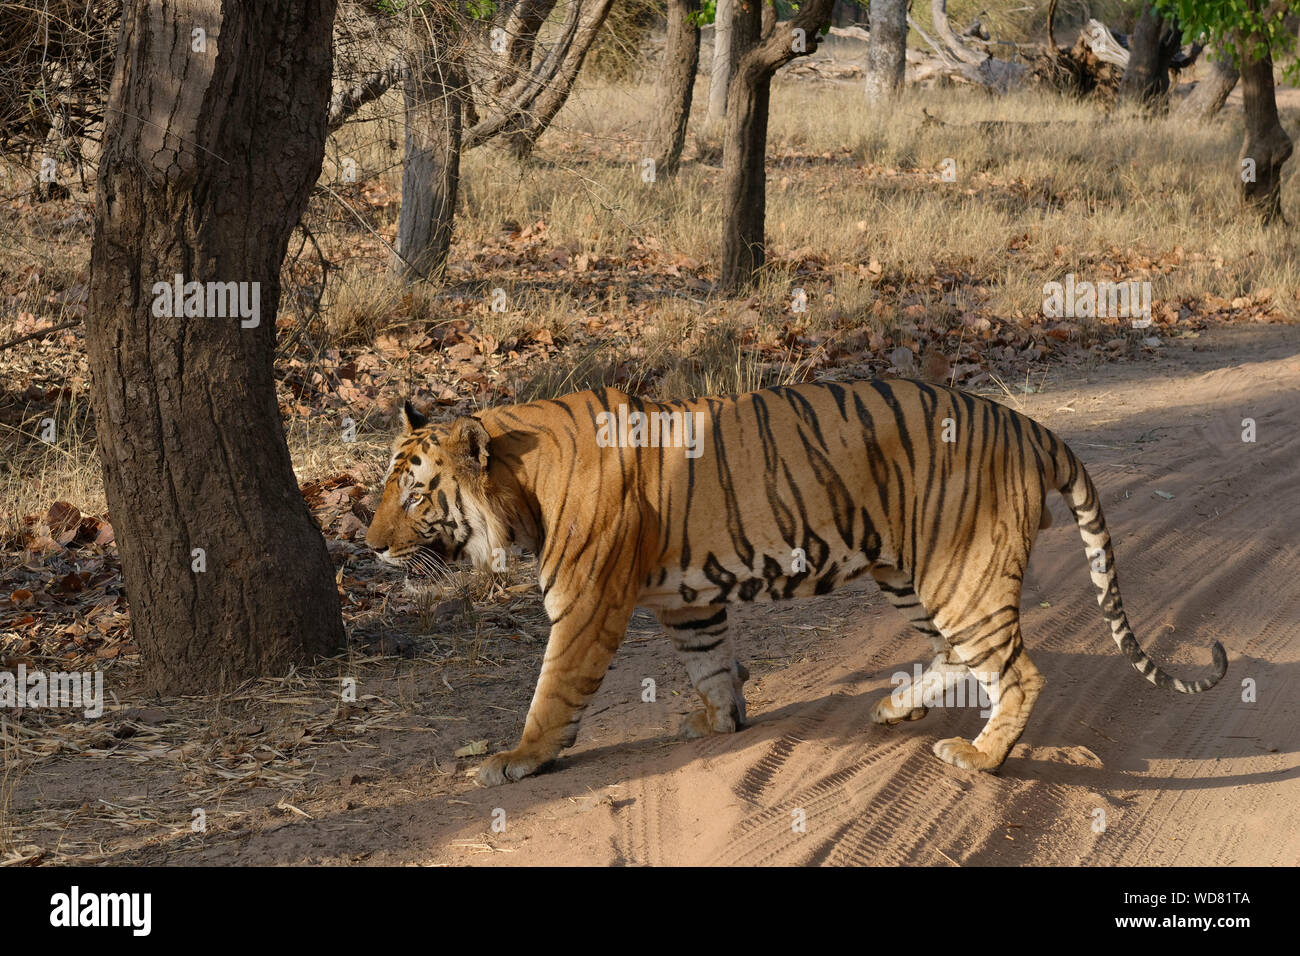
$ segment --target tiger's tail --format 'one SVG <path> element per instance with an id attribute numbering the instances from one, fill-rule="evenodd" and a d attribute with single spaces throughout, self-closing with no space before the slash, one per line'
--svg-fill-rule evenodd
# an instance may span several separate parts
<path id="1" fill-rule="evenodd" d="M 1165 673 L 1142 649 L 1135 638 L 1124 610 L 1115 570 L 1111 538 L 1105 523 L 1097 490 L 1083 465 L 1069 448 L 1058 439 L 1056 487 L 1065 499 L 1076 521 L 1086 548 L 1092 581 L 1098 590 L 1098 602 L 1118 647 L 1141 675 L 1156 686 L 1188 694 L 1200 693 L 1215 686 L 1228 670 L 1228 659 L 1222 644 L 1215 640 L 1212 650 L 1215 671 L 1212 676 L 1195 681 L 1185 681 Z"/>

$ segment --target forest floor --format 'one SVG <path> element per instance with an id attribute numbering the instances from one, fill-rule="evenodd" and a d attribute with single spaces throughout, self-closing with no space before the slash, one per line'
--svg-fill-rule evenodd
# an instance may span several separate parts
<path id="1" fill-rule="evenodd" d="M 468 155 L 450 272 L 441 286 L 405 288 L 387 273 L 400 193 L 400 134 L 390 102 L 331 141 L 320 189 L 286 263 L 277 386 L 296 472 L 336 563 L 350 643 L 346 656 L 216 697 L 144 697 L 97 456 L 82 335 L 92 204 L 84 191 L 36 204 L 18 171 L 0 166 L 0 342 L 72 322 L 0 352 L 0 670 L 100 671 L 108 698 L 103 716 L 37 709 L 0 714 L 0 866 L 45 863 L 1055 863 L 1295 863 L 1300 831 L 1284 826 L 1300 793 L 1299 501 L 1293 491 L 1300 458 L 1300 252 L 1293 229 L 1263 231 L 1241 217 L 1232 192 L 1241 108 L 1202 128 L 1126 116 L 1033 93 L 996 100 L 959 89 L 918 92 L 887 116 L 862 112 L 853 81 L 818 78 L 816 67 L 779 79 L 773 98 L 768 199 L 769 266 L 752 297 L 715 296 L 720 166 L 717 143 L 696 129 L 677 181 L 643 179 L 646 86 L 580 89 L 527 165 L 485 149 Z M 795 606 L 741 608 L 738 647 L 749 668 L 750 727 L 733 736 L 679 742 L 675 728 L 695 698 L 652 619 L 638 615 L 573 747 L 551 772 L 499 790 L 476 789 L 471 774 L 482 754 L 513 745 L 531 696 L 548 626 L 527 564 L 495 579 L 467 573 L 437 589 L 374 562 L 361 540 L 385 465 L 395 409 L 406 394 L 440 417 L 606 382 L 656 397 L 736 391 L 775 382 L 874 375 L 913 375 L 993 395 L 1058 430 L 1088 465 L 1104 497 L 1128 610 L 1144 647 L 1179 676 L 1204 673 L 1214 638 L 1227 646 L 1232 668 L 1220 688 L 1191 699 L 1150 688 L 1115 651 L 1098 612 L 1077 535 L 1055 502 L 1056 526 L 1041 533 L 1023 597 L 1028 651 L 1049 680 L 1024 738 L 998 775 L 958 772 L 931 756 L 933 739 L 979 731 L 976 713 L 936 709 L 923 721 L 886 730 L 867 721 L 869 703 L 922 656 L 923 644 L 868 584 Z M 1128 317 L 1044 316 L 1044 283 L 1077 279 L 1152 283 L 1152 325 L 1135 329 Z M 1283 90 L 1283 119 L 1294 128 L 1300 104 Z M 656 681 L 657 702 L 641 702 L 644 678 Z M 1255 420 L 1256 442 L 1241 441 L 1244 418 Z"/>

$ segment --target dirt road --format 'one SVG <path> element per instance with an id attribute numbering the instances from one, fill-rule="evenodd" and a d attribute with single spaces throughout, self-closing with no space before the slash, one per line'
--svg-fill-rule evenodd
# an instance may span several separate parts
<path id="1" fill-rule="evenodd" d="M 1226 335 L 1227 352 L 1179 350 L 1158 364 L 1109 368 L 1013 402 L 1072 442 L 1101 490 L 1129 615 L 1146 649 L 1178 675 L 1197 677 L 1207 672 L 1211 640 L 1222 640 L 1230 655 L 1230 673 L 1214 692 L 1184 698 L 1147 685 L 1115 650 L 1097 609 L 1077 531 L 1059 499 L 1034 552 L 1022 602 L 1027 647 L 1048 681 L 1024 738 L 996 776 L 955 770 L 931 756 L 935 738 L 978 733 L 981 719 L 972 709 L 933 709 L 924 720 L 887 729 L 867 722 L 868 705 L 929 649 L 871 587 L 798 606 L 741 609 L 742 656 L 760 663 L 749 691 L 752 726 L 733 736 L 686 742 L 667 739 L 661 710 L 639 700 L 644 676 L 687 696 L 684 681 L 661 677 L 678 665 L 650 624 L 628 641 L 591 711 L 577 746 L 551 773 L 500 790 L 462 792 L 465 826 L 440 828 L 426 861 L 455 863 L 728 864 L 1191 864 L 1295 864 L 1300 861 L 1300 496 L 1300 363 L 1294 330 Z M 492 832 L 490 814 L 505 810 L 506 832 Z M 1255 442 L 1241 440 L 1246 418 L 1255 420 Z M 796 810 L 803 810 L 806 833 L 795 832 Z M 792 634 L 800 648 L 788 662 Z"/>

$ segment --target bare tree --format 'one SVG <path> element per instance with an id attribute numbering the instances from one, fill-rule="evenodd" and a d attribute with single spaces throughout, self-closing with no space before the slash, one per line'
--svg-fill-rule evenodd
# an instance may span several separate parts
<path id="1" fill-rule="evenodd" d="M 555 58 L 555 66 L 540 83 L 531 75 L 522 88 L 529 93 L 525 98 L 516 100 L 503 112 L 510 116 L 507 126 L 514 153 L 522 158 L 530 153 L 538 138 L 549 126 L 567 100 L 582 64 L 608 14 L 613 0 L 570 0 L 576 16 L 569 19 L 573 26 L 567 33 L 568 39 L 561 56 L 555 57 L 556 47 L 549 52 L 548 59 Z M 470 146 L 481 142 L 477 126 L 470 130 L 467 139 Z M 520 86 L 517 82 L 512 90 Z"/>
<path id="2" fill-rule="evenodd" d="M 530 71 L 538 34 L 542 26 L 556 6 L 556 0 L 518 0 L 508 11 L 502 26 L 505 35 L 504 66 L 489 84 L 491 91 L 499 93 L 517 79 Z"/>
<path id="3" fill-rule="evenodd" d="M 1023 82 L 1029 72 L 1024 65 L 995 57 L 986 49 L 979 49 L 979 36 L 971 35 L 964 42 L 950 26 L 946 10 L 946 0 L 931 0 L 931 21 L 937 37 L 932 38 L 908 16 L 908 24 L 935 53 L 937 60 L 926 73 L 937 73 L 980 85 L 992 91 L 1005 92 Z"/>
<path id="4" fill-rule="evenodd" d="M 456 54 L 458 61 L 452 68 L 463 74 L 468 86 L 464 89 L 462 150 L 473 149 L 500 136 L 524 138 L 526 151 L 547 128 L 567 100 L 583 62 L 608 15 L 613 0 L 567 0 L 564 18 L 553 41 L 542 51 L 536 43 L 536 34 L 521 34 L 514 45 L 508 32 L 501 53 L 484 46 L 471 53 L 462 49 Z M 391 49 L 388 63 L 358 72 L 335 95 L 330 108 L 330 130 L 337 129 L 363 106 L 379 98 L 406 75 L 406 37 L 387 40 Z M 490 43 L 491 31 L 471 30 L 469 20 L 449 3 L 435 4 L 427 19 L 442 17 L 459 32 L 475 32 Z M 518 5 L 503 15 L 506 24 L 523 15 Z"/>
<path id="5" fill-rule="evenodd" d="M 737 291 L 749 285 L 765 260 L 766 137 L 769 111 L 770 81 L 776 70 L 795 57 L 816 51 L 819 31 L 829 23 L 833 0 L 805 0 L 793 20 L 774 25 L 760 37 L 762 18 L 756 2 L 733 20 L 733 41 L 740 56 L 728 94 L 723 166 L 723 224 L 720 287 L 722 291 Z"/>
<path id="6" fill-rule="evenodd" d="M 695 18 L 700 9 L 699 0 L 668 0 L 667 34 L 659 96 L 660 105 L 651 139 L 651 150 L 658 174 L 671 177 L 677 173 L 689 121 L 695 81 L 699 63 L 700 27 Z"/>
<path id="7" fill-rule="evenodd" d="M 211 691 L 256 675 L 275 674 L 341 647 L 344 635 L 333 571 L 323 539 L 296 485 L 279 413 L 273 374 L 280 269 L 289 238 L 321 170 L 330 84 L 333 0 L 192 0 L 184 6 L 133 0 L 126 7 L 108 109 L 98 188 L 86 338 L 100 458 L 145 677 L 154 690 L 171 694 Z"/>
<path id="8" fill-rule="evenodd" d="M 446 0 L 406 8 L 404 21 L 376 17 L 374 42 L 359 44 L 366 52 L 375 47 L 388 50 L 389 62 L 355 69 L 330 102 L 330 128 L 335 129 L 400 81 L 403 87 L 405 110 L 405 159 L 398 247 L 393 269 L 409 279 L 437 276 L 445 267 L 452 237 L 461 152 L 503 138 L 517 158 L 525 157 L 565 103 L 584 60 L 608 14 L 612 0 L 568 0 L 558 36 L 542 51 L 536 42 L 540 25 L 556 4 L 555 0 L 523 0 L 498 15 L 503 33 L 497 35 Z"/>
<path id="9" fill-rule="evenodd" d="M 903 88 L 906 62 L 907 12 L 908 0 L 870 0 L 870 31 L 865 73 L 865 92 L 869 102 L 878 103 L 890 98 Z"/>

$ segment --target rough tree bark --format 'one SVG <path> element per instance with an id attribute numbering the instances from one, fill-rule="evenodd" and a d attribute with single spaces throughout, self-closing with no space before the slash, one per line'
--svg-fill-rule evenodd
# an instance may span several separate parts
<path id="1" fill-rule="evenodd" d="M 1241 82 L 1243 90 L 1245 121 L 1245 135 L 1239 157 L 1239 171 L 1247 160 L 1254 160 L 1254 180 L 1242 175 L 1241 194 L 1247 206 L 1257 212 L 1264 223 L 1283 222 L 1280 195 L 1281 170 L 1293 151 L 1293 143 L 1280 123 L 1275 96 L 1272 59 L 1267 50 L 1261 58 L 1255 59 L 1250 54 L 1255 38 L 1247 38 L 1242 44 Z M 1251 6 L 1258 11 L 1258 0 Z"/>
<path id="2" fill-rule="evenodd" d="M 677 173 L 689 121 L 695 80 L 699 62 L 700 27 L 692 18 L 700 9 L 699 0 L 668 0 L 667 36 L 660 93 L 660 107 L 651 141 L 651 154 L 656 166 L 657 175 L 671 177 Z"/>
<path id="3" fill-rule="evenodd" d="M 1239 71 L 1233 62 L 1228 48 L 1225 44 L 1217 49 L 1210 63 L 1209 75 L 1197 83 L 1193 90 L 1178 106 L 1178 113 L 1191 119 L 1202 122 L 1209 121 L 1220 112 L 1239 79 Z"/>
<path id="4" fill-rule="evenodd" d="M 833 0 L 805 0 L 794 19 L 776 26 L 757 43 L 761 17 L 757 2 L 751 2 L 745 16 L 734 18 L 732 43 L 737 46 L 739 58 L 728 96 L 723 165 L 723 222 L 720 291 L 736 292 L 750 285 L 765 259 L 765 155 L 771 79 L 776 70 L 796 56 L 812 53 L 817 47 L 819 31 L 829 23 Z"/>
<path id="5" fill-rule="evenodd" d="M 176 694 L 215 691 L 254 676 L 278 673 L 340 647 L 345 640 L 332 565 L 294 477 L 277 404 L 273 370 L 280 269 L 288 241 L 322 167 L 330 86 L 334 0 L 294 3 L 245 0 L 190 0 L 182 5 L 130 0 L 125 11 L 107 117 L 97 194 L 87 338 L 99 453 L 129 599 L 133 634 L 142 651 L 145 680 L 155 691 Z M 179 314 L 164 294 L 179 274 L 183 282 L 230 283 L 246 310 L 221 318 L 231 286 L 185 296 Z M 205 30 L 205 51 L 197 51 L 194 29 Z"/>
<path id="6" fill-rule="evenodd" d="M 393 270 L 408 280 L 439 277 L 443 273 L 450 250 L 459 180 L 463 103 L 467 82 L 445 36 L 430 36 L 427 28 L 421 21 L 412 39 L 409 63 L 403 79 L 405 114 L 405 141 L 401 205 L 396 256 L 393 260 Z"/>
<path id="7" fill-rule="evenodd" d="M 907 12 L 907 0 L 870 0 L 870 35 L 865 68 L 865 91 L 868 103 L 879 103 L 891 98 L 903 88 L 906 62 Z"/>

